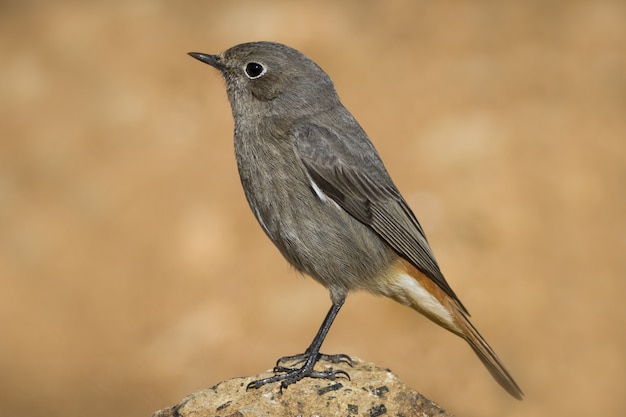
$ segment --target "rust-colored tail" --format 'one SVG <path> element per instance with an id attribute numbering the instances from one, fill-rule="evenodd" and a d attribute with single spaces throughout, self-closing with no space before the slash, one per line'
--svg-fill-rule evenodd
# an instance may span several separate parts
<path id="1" fill-rule="evenodd" d="M 385 288 L 379 292 L 392 298 L 401 303 L 409 306 L 434 322 L 463 338 L 471 347 L 498 383 L 509 393 L 514 397 L 521 400 L 523 395 L 522 391 L 503 365 L 495 353 L 485 340 L 471 323 L 468 314 L 458 300 L 453 298 L 444 291 L 407 261 L 400 259 L 389 272 Z"/>
<path id="2" fill-rule="evenodd" d="M 455 320 L 461 331 L 458 335 L 466 340 L 482 362 L 494 378 L 506 391 L 514 397 L 519 400 L 523 399 L 523 394 L 520 388 L 506 369 L 493 350 L 472 324 L 466 315 L 461 310 L 457 309 L 457 314 L 455 314 Z"/>

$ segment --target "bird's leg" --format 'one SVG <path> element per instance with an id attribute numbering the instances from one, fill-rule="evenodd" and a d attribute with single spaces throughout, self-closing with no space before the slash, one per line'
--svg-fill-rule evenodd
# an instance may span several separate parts
<path id="1" fill-rule="evenodd" d="M 298 381 L 306 377 L 326 379 L 334 380 L 337 376 L 346 376 L 349 380 L 349 376 L 345 371 L 329 368 L 323 371 L 315 371 L 313 366 L 321 359 L 328 360 L 333 363 L 346 362 L 352 365 L 352 361 L 350 357 L 344 354 L 332 355 L 326 355 L 318 353 L 322 344 L 333 322 L 345 300 L 343 299 L 336 303 L 333 303 L 322 324 L 311 344 L 303 354 L 284 357 L 279 359 L 273 371 L 276 375 L 249 383 L 247 388 L 258 388 L 269 383 L 281 382 L 281 390 Z M 296 363 L 303 363 L 302 367 L 298 368 L 283 367 L 279 364 L 291 361 L 296 361 Z"/>

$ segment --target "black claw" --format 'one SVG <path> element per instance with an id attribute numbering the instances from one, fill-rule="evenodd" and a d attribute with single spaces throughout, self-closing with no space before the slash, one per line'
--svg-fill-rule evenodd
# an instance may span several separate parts
<path id="1" fill-rule="evenodd" d="M 314 362 L 321 360 L 336 364 L 341 363 L 345 363 L 353 367 L 353 362 L 351 357 L 345 354 L 337 354 L 331 355 L 320 353 L 318 353 L 317 357 Z M 304 352 L 304 353 L 288 356 L 283 357 L 278 359 L 276 363 L 276 367 L 281 367 L 280 365 L 281 363 L 292 362 L 296 365 L 306 362 L 310 356 L 310 352 Z"/>
<path id="2" fill-rule="evenodd" d="M 309 352 L 304 353 L 281 358 L 277 361 L 273 371 L 276 375 L 266 378 L 254 381 L 248 384 L 246 389 L 257 389 L 264 385 L 276 382 L 281 382 L 280 386 L 281 392 L 290 385 L 295 383 L 306 377 L 322 379 L 334 380 L 339 377 L 344 377 L 350 380 L 349 374 L 342 370 L 336 370 L 329 368 L 323 371 L 316 371 L 312 368 L 319 359 L 323 359 L 332 363 L 346 363 L 352 366 L 353 364 L 352 360 L 348 355 L 342 354 L 331 355 L 317 354 L 314 360 L 311 360 Z M 303 366 L 298 368 L 282 366 L 280 363 L 296 361 L 297 364 L 304 362 Z"/>
<path id="3" fill-rule="evenodd" d="M 343 362 L 353 367 L 353 362 L 351 357 L 345 354 L 336 354 L 332 355 L 320 354 L 320 359 L 322 359 L 329 362 L 337 364 Z"/>

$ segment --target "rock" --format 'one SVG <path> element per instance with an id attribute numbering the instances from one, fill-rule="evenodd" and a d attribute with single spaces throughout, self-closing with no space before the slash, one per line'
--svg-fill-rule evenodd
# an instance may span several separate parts
<path id="1" fill-rule="evenodd" d="M 281 391 L 279 383 L 268 384 L 258 389 L 245 389 L 250 382 L 273 375 L 270 371 L 254 376 L 229 379 L 209 388 L 190 394 L 177 405 L 155 412 L 152 417 L 236 417 L 269 416 L 275 417 L 314 416 L 361 416 L 374 417 L 381 416 L 426 417 L 433 416 L 444 417 L 452 417 L 437 405 L 403 383 L 391 371 L 353 357 L 354 367 L 344 363 L 330 365 L 335 369 L 341 369 L 349 373 L 351 379 L 339 378 L 332 381 L 309 378 L 305 378 Z M 328 362 L 321 361 L 317 364 L 320 369 L 329 366 Z"/>

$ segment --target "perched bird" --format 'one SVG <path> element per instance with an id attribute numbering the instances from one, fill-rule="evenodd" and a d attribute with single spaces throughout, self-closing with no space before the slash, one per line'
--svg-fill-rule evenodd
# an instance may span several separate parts
<path id="1" fill-rule="evenodd" d="M 298 51 L 282 44 L 267 42 L 254 42 L 237 45 L 220 54 L 188 53 L 193 57 L 219 70 L 225 80 L 234 119 L 234 143 L 240 177 L 247 200 L 262 228 L 286 259 L 296 268 L 328 288 L 332 305 L 321 327 L 310 345 L 303 354 L 279 359 L 273 376 L 250 383 L 251 389 L 280 380 L 283 389 L 305 377 L 333 379 L 344 372 L 330 368 L 322 371 L 313 368 L 321 357 L 333 361 L 351 361 L 347 355 L 322 355 L 320 348 L 348 293 L 353 290 L 364 290 L 391 298 L 418 311 L 434 322 L 466 340 L 499 384 L 515 398 L 522 399 L 522 392 L 491 348 L 469 320 L 469 314 L 442 274 L 420 224 L 388 174 L 376 150 L 359 124 L 341 103 L 330 78 L 318 65 Z M 293 359 L 303 362 L 302 367 L 287 367 L 280 364 Z"/>

